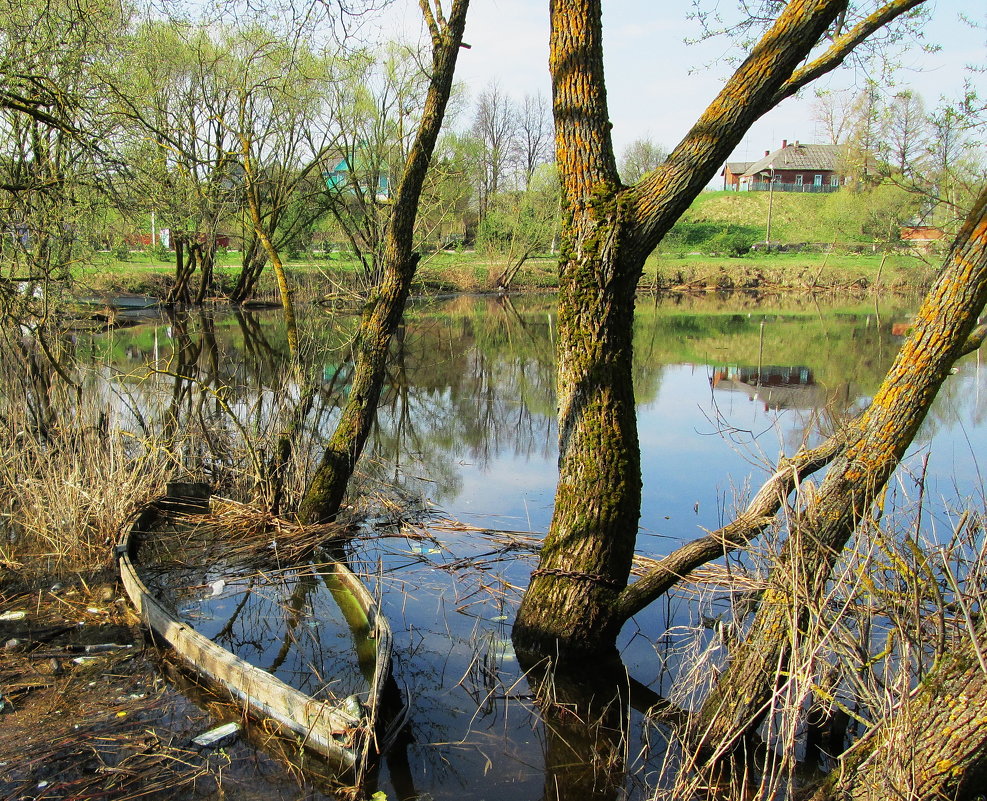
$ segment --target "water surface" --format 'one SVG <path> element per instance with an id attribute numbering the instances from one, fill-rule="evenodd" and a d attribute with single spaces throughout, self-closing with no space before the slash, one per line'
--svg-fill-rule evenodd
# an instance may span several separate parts
<path id="1" fill-rule="evenodd" d="M 390 798 L 499 799 L 535 798 L 569 785 L 564 764 L 581 760 L 559 745 L 559 728 L 546 729 L 510 644 L 510 621 L 536 558 L 531 547 L 549 527 L 557 470 L 554 376 L 555 313 L 552 298 L 459 298 L 413 304 L 397 339 L 378 423 L 360 467 L 353 504 L 367 497 L 385 499 L 350 550 L 350 561 L 378 589 L 395 633 L 395 676 L 410 711 L 410 738 L 382 767 L 378 785 Z M 644 493 L 637 550 L 659 556 L 728 521 L 781 455 L 815 440 L 868 403 L 900 344 L 892 326 L 908 322 L 915 301 L 768 300 L 741 298 L 641 301 L 635 331 L 635 375 Z M 111 334 L 83 345 L 102 378 L 92 387 L 112 401 L 123 426 L 178 432 L 206 421 L 223 433 L 208 443 L 182 444 L 187 468 L 235 485 L 229 465 L 245 459 L 236 438 L 245 431 L 263 433 L 289 417 L 303 393 L 301 380 L 284 371 L 287 350 L 278 314 L 219 313 L 166 320 Z M 932 540 L 951 529 L 956 513 L 970 498 L 983 505 L 978 455 L 987 443 L 985 388 L 979 353 L 963 360 L 936 402 L 890 492 L 892 501 L 906 508 L 924 485 L 923 537 Z M 298 434 L 313 459 L 348 390 L 355 319 L 313 311 L 304 322 L 306 368 L 319 384 L 311 406 L 300 412 Z M 656 692 L 667 692 L 674 673 L 679 628 L 718 611 L 715 598 L 698 605 L 691 594 L 680 594 L 653 605 L 625 628 L 620 645 L 631 677 Z M 636 710 L 627 725 L 627 776 L 596 783 L 573 779 L 571 797 L 616 797 L 618 787 L 644 798 L 662 752 Z M 252 644 L 263 667 L 284 639 L 265 624 L 255 639 L 248 629 L 230 635 Z M 318 588 L 308 587 L 303 604 L 309 632 L 321 636 Z"/>

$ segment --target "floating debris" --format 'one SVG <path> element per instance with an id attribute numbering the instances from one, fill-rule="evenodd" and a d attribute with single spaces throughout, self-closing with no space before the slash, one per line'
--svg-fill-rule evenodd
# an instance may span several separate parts
<path id="1" fill-rule="evenodd" d="M 24 619 L 26 616 L 26 611 L 20 610 L 13 610 L 0 614 L 0 622 L 17 621 Z"/>
<path id="2" fill-rule="evenodd" d="M 85 646 L 85 652 L 88 654 L 105 652 L 119 650 L 129 649 L 134 646 L 130 644 L 104 643 L 100 644 L 91 644 Z"/>
<path id="3" fill-rule="evenodd" d="M 240 724 L 236 722 L 229 722 L 201 734 L 192 739 L 192 743 L 200 747 L 207 748 L 220 748 L 232 741 L 241 730 Z"/>

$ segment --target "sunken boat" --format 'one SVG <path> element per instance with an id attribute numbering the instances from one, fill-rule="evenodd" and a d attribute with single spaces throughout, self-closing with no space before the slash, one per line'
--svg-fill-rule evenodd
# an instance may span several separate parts
<path id="1" fill-rule="evenodd" d="M 225 536 L 215 536 L 216 507 L 233 503 L 212 497 L 206 485 L 170 483 L 167 494 L 141 511 L 115 547 L 123 587 L 147 626 L 176 653 L 182 665 L 215 689 L 227 690 L 251 719 L 274 722 L 302 747 L 323 756 L 340 774 L 360 783 L 366 767 L 379 751 L 379 712 L 391 661 L 391 631 L 372 594 L 342 558 L 300 560 L 268 527 L 245 518 L 241 527 L 250 530 L 245 538 L 232 542 Z"/>

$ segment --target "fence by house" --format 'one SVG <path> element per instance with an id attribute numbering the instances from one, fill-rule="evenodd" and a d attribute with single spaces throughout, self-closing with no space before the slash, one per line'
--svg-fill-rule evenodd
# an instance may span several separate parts
<path id="1" fill-rule="evenodd" d="M 772 184 L 768 181 L 758 182 L 752 181 L 747 184 L 741 186 L 751 191 L 799 192 L 808 193 L 830 193 L 839 191 L 840 185 L 807 183 L 784 183 L 777 181 Z"/>

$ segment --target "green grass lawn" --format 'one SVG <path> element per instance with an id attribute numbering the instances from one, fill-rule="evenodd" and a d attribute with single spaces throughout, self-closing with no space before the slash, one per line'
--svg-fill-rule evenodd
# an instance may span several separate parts
<path id="1" fill-rule="evenodd" d="M 734 288 L 804 288 L 808 286 L 873 286 L 918 288 L 929 284 L 939 262 L 934 258 L 927 261 L 906 254 L 856 253 L 753 253 L 737 258 L 675 253 L 655 253 L 648 259 L 642 280 L 642 287 L 690 285 L 697 287 Z M 175 266 L 145 252 L 134 252 L 124 261 L 103 253 L 95 254 L 90 263 L 77 268 L 75 275 L 83 292 L 135 292 L 160 295 L 167 291 Z M 499 260 L 473 252 L 443 252 L 424 257 L 419 267 L 414 290 L 418 293 L 492 290 L 505 264 Z M 335 254 L 330 258 L 312 257 L 287 260 L 286 266 L 302 297 L 360 288 L 363 279 L 362 266 L 352 257 Z M 512 286 L 519 290 L 553 289 L 557 286 L 556 258 L 547 255 L 527 260 Z M 221 284 L 231 284 L 240 270 L 240 253 L 228 252 L 217 255 L 216 274 Z M 262 298 L 276 299 L 276 286 L 269 268 L 262 279 L 259 293 Z"/>

